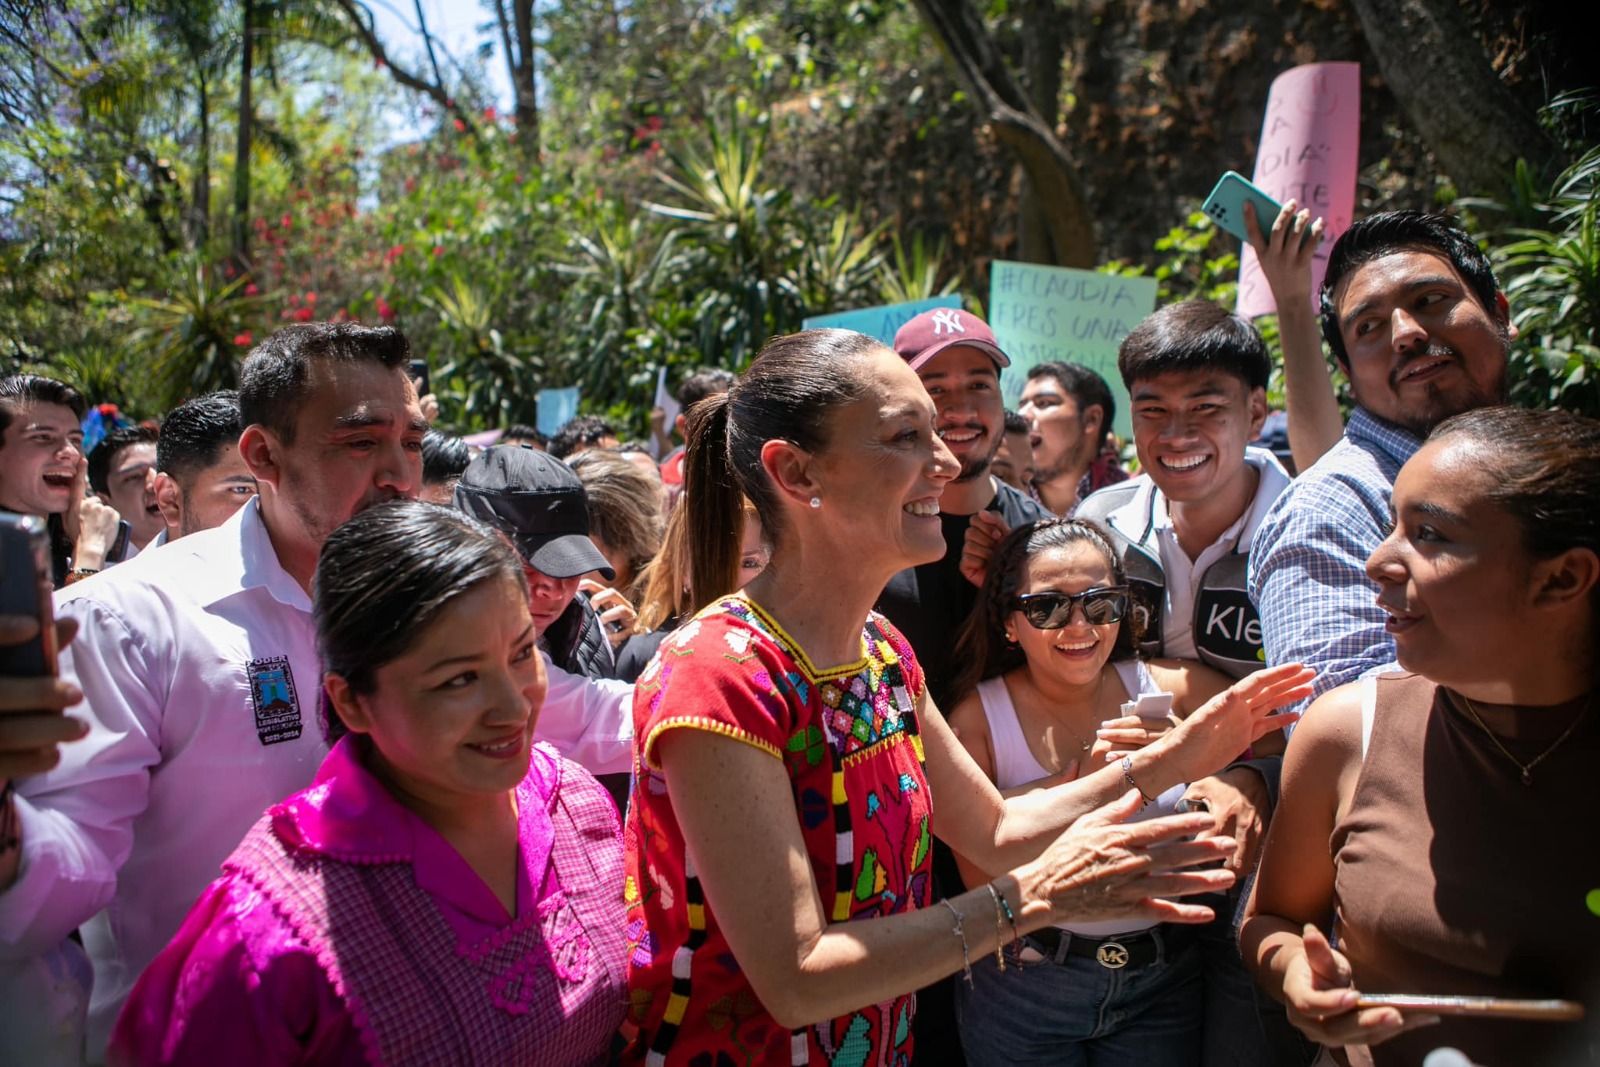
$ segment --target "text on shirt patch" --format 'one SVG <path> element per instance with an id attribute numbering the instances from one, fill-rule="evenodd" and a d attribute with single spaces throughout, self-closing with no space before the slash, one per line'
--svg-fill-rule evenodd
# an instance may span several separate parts
<path id="1" fill-rule="evenodd" d="M 249 661 L 247 668 L 258 736 L 263 746 L 293 740 L 300 737 L 303 728 L 301 714 L 288 657 L 270 657 Z"/>

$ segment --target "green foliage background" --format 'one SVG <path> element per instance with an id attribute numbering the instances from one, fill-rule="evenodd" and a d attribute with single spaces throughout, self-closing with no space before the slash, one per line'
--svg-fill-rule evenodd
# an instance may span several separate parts
<path id="1" fill-rule="evenodd" d="M 976 155 L 939 177 L 942 191 L 884 202 L 882 176 L 903 156 L 973 141 L 973 117 L 909 4 L 886 0 L 702 3 L 673 0 L 631 5 L 625 27 L 607 0 L 542 5 L 541 130 L 536 154 L 487 100 L 483 70 L 471 60 L 452 72 L 454 97 L 477 117 L 475 130 L 396 85 L 325 5 L 258 1 L 247 258 L 233 255 L 229 193 L 235 172 L 240 3 L 0 0 L 0 233 L 0 354 L 6 369 L 39 368 L 147 417 L 197 392 L 231 384 L 250 345 L 284 322 L 336 317 L 396 323 L 431 362 L 444 422 L 462 431 L 532 420 L 539 388 L 580 385 L 586 410 L 607 412 L 638 434 L 660 366 L 676 381 L 698 365 L 742 366 L 769 336 L 796 329 L 804 316 L 958 290 L 981 302 L 989 254 L 971 234 L 1009 206 L 978 195 L 998 183 L 959 173 L 992 165 Z M 1600 412 L 1600 262 L 1594 150 L 1550 188 L 1511 174 L 1503 202 L 1465 204 L 1494 257 L 1521 328 L 1514 379 L 1518 399 Z M 1197 213 L 1182 219 L 1139 260 L 1106 268 L 1154 273 L 1166 299 L 1200 295 L 1231 302 L 1238 248 Z"/>

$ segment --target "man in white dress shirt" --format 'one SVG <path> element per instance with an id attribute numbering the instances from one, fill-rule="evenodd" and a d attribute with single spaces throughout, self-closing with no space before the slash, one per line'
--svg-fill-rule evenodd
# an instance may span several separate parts
<path id="1" fill-rule="evenodd" d="M 260 494 L 217 529 L 201 531 L 73 587 L 58 598 L 56 611 L 79 622 L 79 636 L 62 654 L 62 677 L 84 690 L 88 736 L 60 749 L 61 762 L 52 772 L 17 782 L 15 809 L 19 846 L 0 854 L 0 963 L 15 972 L 29 960 L 60 955 L 70 931 L 80 928 L 94 974 L 87 1024 L 87 1056 L 98 1060 L 133 980 L 173 935 L 199 891 L 216 876 L 221 862 L 268 805 L 308 785 L 327 750 L 309 588 L 321 546 L 331 530 L 368 505 L 415 496 L 421 481 L 421 438 L 427 427 L 408 373 L 409 345 L 393 328 L 321 323 L 286 327 L 255 348 L 241 373 L 242 454 Z M 626 716 L 618 706 L 576 702 L 572 713 L 621 719 L 606 750 L 626 749 Z M 557 746 L 593 741 L 592 721 L 547 724 Z M 10 1017 L 0 1027 L 0 1062 L 16 1049 Z M 33 1009 L 44 1017 L 46 1003 L 66 990 L 39 989 Z"/>

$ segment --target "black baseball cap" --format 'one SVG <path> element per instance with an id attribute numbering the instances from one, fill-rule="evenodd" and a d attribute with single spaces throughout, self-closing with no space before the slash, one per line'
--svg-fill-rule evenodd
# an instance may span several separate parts
<path id="1" fill-rule="evenodd" d="M 469 462 L 453 493 L 456 508 L 507 533 L 529 566 L 554 578 L 572 578 L 594 570 L 610 579 L 616 577 L 613 569 L 590 539 L 585 491 L 577 475 L 565 464 L 546 453 L 521 446 L 493 446 Z"/>

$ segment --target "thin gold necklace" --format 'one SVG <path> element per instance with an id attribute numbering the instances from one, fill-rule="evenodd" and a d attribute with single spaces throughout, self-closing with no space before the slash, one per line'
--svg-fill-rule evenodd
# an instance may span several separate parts
<path id="1" fill-rule="evenodd" d="M 1098 715 L 1099 700 L 1103 691 L 1105 680 L 1105 672 L 1111 668 L 1108 664 L 1102 667 L 1091 702 L 1091 712 Z M 1072 737 L 1072 742 L 1079 745 L 1079 750 L 1086 753 L 1091 750 L 1097 736 L 1097 732 L 1091 732 L 1089 739 L 1085 741 L 1076 736 Z M 1057 725 L 1065 726 L 1052 715 L 1051 720 Z M 1057 774 L 1065 768 L 1058 768 Z M 1084 770 L 1081 766 L 1080 773 Z"/>
<path id="2" fill-rule="evenodd" d="M 1593 702 L 1593 697 L 1555 741 L 1525 765 L 1513 755 L 1480 716 L 1472 700 L 1461 693 L 1454 693 L 1473 720 L 1503 755 L 1519 769 L 1523 786 L 1531 786 L 1533 769 L 1556 751 L 1563 743 L 1567 741 L 1586 718 Z"/>

